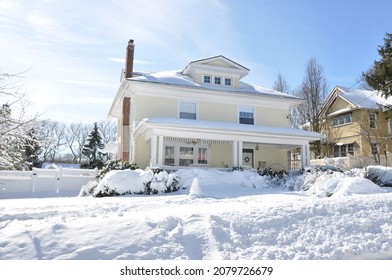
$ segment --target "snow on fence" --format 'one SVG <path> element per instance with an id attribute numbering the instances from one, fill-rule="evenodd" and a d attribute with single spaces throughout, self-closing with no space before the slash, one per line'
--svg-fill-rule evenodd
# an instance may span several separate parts
<path id="1" fill-rule="evenodd" d="M 74 169 L 58 167 L 54 169 L 41 169 L 35 168 L 31 171 L 0 171 L 0 198 L 9 197 L 11 193 L 15 194 L 30 193 L 30 194 L 43 192 L 55 194 L 77 194 L 83 185 L 92 180 L 96 180 L 98 173 L 98 169 Z M 35 195 L 29 195 L 34 197 Z"/>
<path id="2" fill-rule="evenodd" d="M 387 159 L 384 155 L 379 155 L 380 161 L 376 162 L 373 156 L 363 157 L 362 158 L 354 156 L 340 157 L 330 158 L 318 159 L 310 160 L 310 164 L 317 165 L 332 165 L 344 169 L 361 168 L 371 165 L 392 166 L 392 155 L 390 154 Z"/>

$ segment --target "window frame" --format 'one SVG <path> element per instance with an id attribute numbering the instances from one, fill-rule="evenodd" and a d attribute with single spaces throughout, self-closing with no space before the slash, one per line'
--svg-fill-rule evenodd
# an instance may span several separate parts
<path id="1" fill-rule="evenodd" d="M 211 84 L 212 82 L 212 76 L 210 75 L 204 74 L 203 77 L 203 83 L 207 84 Z M 209 81 L 207 83 L 206 79 L 207 77 Z"/>
<path id="2" fill-rule="evenodd" d="M 354 156 L 354 143 L 350 143 L 348 144 L 338 145 L 334 145 L 333 148 L 333 157 L 341 157 Z"/>
<path id="3" fill-rule="evenodd" d="M 238 123 L 240 124 L 255 125 L 255 107 L 253 106 L 243 105 L 239 105 L 238 108 Z M 252 117 L 245 116 L 241 116 L 241 113 L 251 113 L 252 115 Z M 253 120 L 250 122 L 243 122 L 240 120 L 247 120 L 245 119 Z M 246 110 L 249 109 L 251 110 Z M 249 112 L 250 111 L 252 112 Z"/>
<path id="4" fill-rule="evenodd" d="M 378 128 L 377 121 L 377 113 L 375 112 L 369 112 L 369 127 L 372 129 L 376 129 Z M 373 119 L 372 117 L 373 115 Z"/>
<path id="5" fill-rule="evenodd" d="M 164 157 L 164 164 L 167 165 L 166 163 L 168 158 L 166 158 L 166 153 L 167 147 L 173 147 L 174 151 L 174 162 L 168 166 L 180 166 L 185 167 L 195 165 L 200 165 L 209 166 L 210 160 L 210 148 L 208 144 L 204 143 L 198 143 L 194 144 L 190 143 L 173 141 L 165 141 L 163 149 Z M 192 148 L 192 156 L 187 158 L 185 156 L 181 157 L 181 149 L 185 149 L 183 148 L 187 149 Z M 192 163 L 188 165 L 182 165 L 179 163 L 187 161 L 185 160 L 192 161 Z M 203 150 L 203 154 L 200 154 L 201 150 Z"/>
<path id="6" fill-rule="evenodd" d="M 199 105 L 197 101 L 191 100 L 179 100 L 178 105 L 178 118 L 180 119 L 184 119 L 197 120 L 198 118 L 198 107 Z M 182 107 L 183 103 L 185 106 L 185 103 L 192 104 L 195 106 L 195 111 L 194 113 L 192 112 L 182 111 Z M 194 118 L 186 117 L 187 115 L 185 114 L 188 114 L 188 116 L 192 114 L 192 115 L 194 114 Z"/>
<path id="7" fill-rule="evenodd" d="M 351 112 L 349 113 L 333 117 L 331 123 L 333 127 L 335 127 L 343 125 L 352 124 L 352 114 Z"/>

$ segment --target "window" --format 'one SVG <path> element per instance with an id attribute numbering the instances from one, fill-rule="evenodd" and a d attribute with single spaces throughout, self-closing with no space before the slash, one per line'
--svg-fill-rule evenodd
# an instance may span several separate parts
<path id="1" fill-rule="evenodd" d="M 221 83 L 221 77 L 214 77 L 214 84 L 220 85 Z"/>
<path id="2" fill-rule="evenodd" d="M 199 148 L 198 151 L 199 151 L 198 156 L 198 164 L 206 164 L 208 163 L 207 158 L 207 148 Z"/>
<path id="3" fill-rule="evenodd" d="M 230 78 L 225 78 L 225 86 L 231 86 L 232 84 L 232 79 Z"/>
<path id="4" fill-rule="evenodd" d="M 253 107 L 240 106 L 239 111 L 239 123 L 244 124 L 254 125 L 254 111 Z"/>
<path id="5" fill-rule="evenodd" d="M 195 102 L 189 102 L 181 101 L 180 104 L 180 110 L 179 117 L 182 119 L 191 119 L 196 120 L 196 107 L 197 107 Z"/>
<path id="6" fill-rule="evenodd" d="M 175 164 L 175 163 L 174 146 L 166 146 L 165 149 L 165 165 L 174 166 Z"/>
<path id="7" fill-rule="evenodd" d="M 373 155 L 377 155 L 378 153 L 378 147 L 377 143 L 371 143 L 371 151 Z"/>
<path id="8" fill-rule="evenodd" d="M 168 166 L 189 166 L 195 164 L 208 165 L 209 161 L 209 151 L 208 144 L 199 142 L 195 144 L 191 143 L 184 142 L 178 141 L 165 141 L 163 152 L 164 160 L 164 164 Z"/>
<path id="9" fill-rule="evenodd" d="M 334 145 L 333 148 L 333 156 L 336 157 L 345 157 L 349 155 L 355 156 L 354 155 L 354 144 L 346 144 L 342 145 Z"/>
<path id="10" fill-rule="evenodd" d="M 369 115 L 369 124 L 370 128 L 374 129 L 377 128 L 377 116 L 375 112 L 370 112 Z"/>
<path id="11" fill-rule="evenodd" d="M 344 125 L 345 124 L 352 123 L 352 114 L 350 113 L 348 114 L 347 114 L 335 117 L 332 120 L 332 126 Z"/>
<path id="12" fill-rule="evenodd" d="M 211 76 L 207 75 L 204 75 L 204 83 L 209 83 L 210 85 L 211 81 Z"/>
<path id="13" fill-rule="evenodd" d="M 193 147 L 180 147 L 180 151 L 179 164 L 181 166 L 188 166 L 193 164 L 194 163 L 193 154 Z"/>

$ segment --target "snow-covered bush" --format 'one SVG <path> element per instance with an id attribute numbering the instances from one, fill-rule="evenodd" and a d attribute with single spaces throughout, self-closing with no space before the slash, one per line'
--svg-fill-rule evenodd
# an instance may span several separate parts
<path id="1" fill-rule="evenodd" d="M 392 169 L 391 167 L 379 166 L 367 166 L 365 174 L 365 178 L 366 178 L 370 180 L 376 184 L 382 187 L 392 187 Z"/>
<path id="2" fill-rule="evenodd" d="M 109 160 L 105 165 L 100 171 L 98 177 L 100 178 L 98 179 L 103 179 L 105 175 L 109 172 L 113 170 L 128 170 L 126 169 L 133 170 L 138 169 L 137 165 L 135 163 L 131 163 L 127 161 L 117 160 Z"/>
<path id="3" fill-rule="evenodd" d="M 80 196 L 91 195 L 95 197 L 116 196 L 130 194 L 152 194 L 172 192 L 178 190 L 179 177 L 174 173 L 168 174 L 166 171 L 154 172 L 150 169 L 146 170 L 139 169 L 131 170 L 114 170 L 110 171 L 98 182 L 90 182 L 81 188 Z"/>

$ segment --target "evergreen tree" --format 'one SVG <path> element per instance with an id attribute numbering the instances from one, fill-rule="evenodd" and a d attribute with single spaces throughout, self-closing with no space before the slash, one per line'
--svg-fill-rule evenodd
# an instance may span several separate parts
<path id="1" fill-rule="evenodd" d="M 86 156 L 89 160 L 88 167 L 93 168 L 98 167 L 98 168 L 102 167 L 104 163 L 103 162 L 102 156 L 103 154 L 100 150 L 104 148 L 104 144 L 102 142 L 102 138 L 99 132 L 98 126 L 99 125 L 95 122 L 92 130 L 88 136 L 84 145 L 83 144 L 82 154 Z"/>
<path id="2" fill-rule="evenodd" d="M 362 74 L 365 80 L 373 89 L 381 91 L 384 97 L 386 98 L 392 95 L 392 33 L 386 33 L 383 46 L 378 46 L 378 52 L 380 56 L 380 60 L 374 62 L 373 66 L 366 72 Z"/>
<path id="3" fill-rule="evenodd" d="M 28 164 L 29 164 L 30 168 L 35 167 L 41 167 L 42 163 L 38 158 L 41 152 L 41 147 L 35 134 L 35 129 L 33 128 L 28 131 L 27 136 L 28 136 L 26 140 L 25 141 L 25 157 Z"/>

